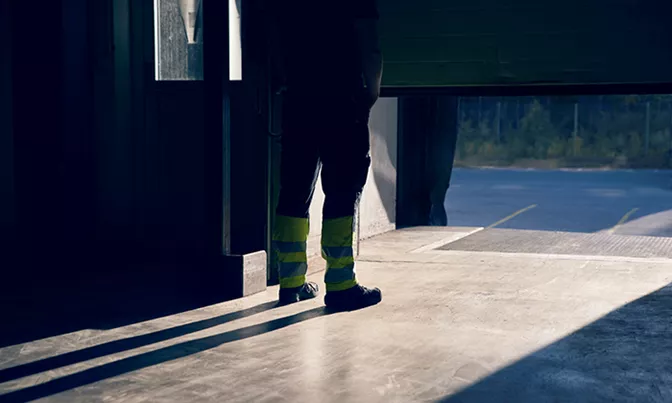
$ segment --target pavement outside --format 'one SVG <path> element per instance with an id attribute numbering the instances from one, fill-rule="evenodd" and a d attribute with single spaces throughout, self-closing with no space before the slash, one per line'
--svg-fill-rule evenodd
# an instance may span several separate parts
<path id="1" fill-rule="evenodd" d="M 487 227 L 520 211 L 526 211 L 498 225 L 497 228 L 588 233 L 611 231 L 615 234 L 672 237 L 672 171 L 633 171 L 559 170 L 555 171 L 499 169 L 456 169 L 453 174 L 452 185 L 448 192 L 446 203 L 449 225 Z"/>
<path id="2" fill-rule="evenodd" d="M 531 181 L 518 203 L 538 205 L 515 216 L 516 198 L 505 199 L 494 187 L 510 185 L 493 177 L 468 185 L 458 178 L 482 172 L 459 172 L 448 205 L 469 208 L 472 220 L 451 214 L 451 222 L 462 221 L 459 227 L 419 228 L 392 232 L 363 242 L 358 267 L 360 282 L 381 287 L 384 301 L 375 307 L 349 313 L 327 314 L 320 299 L 276 308 L 277 287 L 250 297 L 122 326 L 82 330 L 18 344 L 0 344 L 0 401 L 100 402 L 409 402 L 424 401 L 481 403 L 486 402 L 671 402 L 672 392 L 672 261 L 666 252 L 633 256 L 633 244 L 649 247 L 662 238 L 622 235 L 618 230 L 629 224 L 622 211 L 601 215 L 601 189 L 624 190 L 627 201 L 610 206 L 615 210 L 636 204 L 648 214 L 665 213 L 664 200 L 672 195 L 667 189 L 629 203 L 632 189 L 654 185 L 603 183 L 584 184 L 582 192 L 597 194 L 595 199 L 550 197 L 532 189 Z M 488 247 L 490 234 L 502 228 L 514 235 L 555 228 L 545 248 L 516 250 Z M 594 255 L 597 246 L 580 247 L 595 232 L 622 237 L 609 253 Z M 475 194 L 500 198 L 481 203 L 467 200 Z M 558 211 L 578 210 L 583 207 L 581 221 L 567 213 L 557 217 Z M 554 215 L 554 222 L 539 222 L 531 228 L 530 214 L 537 214 L 537 221 Z M 471 242 L 485 247 L 451 247 Z M 514 181 L 525 182 L 525 174 L 517 173 Z M 632 221 L 646 219 L 646 215 L 633 215 Z M 579 181 L 567 180 L 573 186 L 583 186 Z M 657 223 L 655 231 L 668 231 Z M 311 275 L 318 282 L 323 274 Z M 638 231 L 651 230 L 641 224 Z"/>

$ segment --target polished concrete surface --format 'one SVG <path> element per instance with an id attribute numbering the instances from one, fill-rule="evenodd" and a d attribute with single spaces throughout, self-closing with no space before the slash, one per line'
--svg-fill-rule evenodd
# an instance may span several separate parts
<path id="1" fill-rule="evenodd" d="M 86 330 L 0 348 L 0 401 L 103 402 L 406 402 L 425 401 L 466 402 L 672 402 L 672 259 L 620 256 L 559 255 L 436 250 L 471 233 L 479 234 L 479 228 L 418 229 L 391 232 L 364 242 L 358 268 L 361 282 L 382 287 L 384 299 L 380 305 L 356 312 L 327 314 L 320 299 L 280 308 L 275 307 L 276 287 L 255 296 L 107 330 Z"/>

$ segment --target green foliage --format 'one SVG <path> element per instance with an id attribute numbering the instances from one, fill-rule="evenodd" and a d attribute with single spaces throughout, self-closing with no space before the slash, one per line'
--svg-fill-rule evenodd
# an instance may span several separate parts
<path id="1" fill-rule="evenodd" d="M 579 105 L 579 126 L 575 136 L 574 132 L 574 105 L 557 99 L 555 103 L 547 102 L 545 107 L 539 99 L 525 100 L 525 113 L 518 118 L 504 115 L 499 123 L 502 130 L 499 139 L 496 135 L 494 113 L 486 108 L 477 113 L 465 114 L 469 117 L 459 121 L 457 160 L 510 165 L 522 160 L 551 160 L 566 161 L 569 166 L 570 160 L 605 163 L 617 166 L 627 165 L 633 167 L 642 166 L 664 168 L 672 165 L 672 96 L 612 96 L 596 98 Z M 646 144 L 646 105 L 648 101 L 650 112 L 648 148 Z M 475 116 L 481 116 L 481 121 L 476 121 Z"/>

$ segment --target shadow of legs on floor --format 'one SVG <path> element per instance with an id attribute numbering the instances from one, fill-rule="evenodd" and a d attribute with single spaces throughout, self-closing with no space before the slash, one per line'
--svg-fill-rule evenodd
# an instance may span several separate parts
<path id="1" fill-rule="evenodd" d="M 191 340 L 119 360 L 49 381 L 38 385 L 14 391 L 0 396 L 0 402 L 32 401 L 66 391 L 145 368 L 175 360 L 218 347 L 224 344 L 246 339 L 280 329 L 321 316 L 329 314 L 323 306 L 289 316 L 227 332 L 194 340 Z"/>

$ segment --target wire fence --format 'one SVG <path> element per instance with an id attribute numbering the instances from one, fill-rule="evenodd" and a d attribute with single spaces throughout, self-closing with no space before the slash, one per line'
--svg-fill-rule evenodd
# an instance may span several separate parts
<path id="1" fill-rule="evenodd" d="M 464 97 L 459 99 L 458 114 L 458 143 L 456 153 L 456 164 L 470 166 L 478 165 L 556 167 L 668 168 L 672 168 L 672 95 L 642 96 L 630 95 L 626 96 L 539 97 Z"/>

